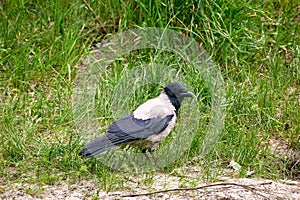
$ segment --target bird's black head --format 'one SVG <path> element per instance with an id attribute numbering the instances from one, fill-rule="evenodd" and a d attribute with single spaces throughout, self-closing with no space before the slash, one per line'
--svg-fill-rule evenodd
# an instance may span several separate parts
<path id="1" fill-rule="evenodd" d="M 180 107 L 182 102 L 185 97 L 190 97 L 194 98 L 195 96 L 192 92 L 188 91 L 181 83 L 177 82 L 173 82 L 169 84 L 164 88 L 164 91 L 167 95 L 171 102 L 174 106 L 176 109 L 177 112 Z"/>

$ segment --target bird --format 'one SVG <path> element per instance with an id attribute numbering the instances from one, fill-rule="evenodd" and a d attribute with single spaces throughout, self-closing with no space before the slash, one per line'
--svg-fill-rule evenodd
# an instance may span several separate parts
<path id="1" fill-rule="evenodd" d="M 80 150 L 79 155 L 85 158 L 90 158 L 107 151 L 116 146 L 129 145 L 138 147 L 144 150 L 150 150 L 151 153 L 158 147 L 160 142 L 164 140 L 174 127 L 177 119 L 179 110 L 185 97 L 195 98 L 195 94 L 188 90 L 179 82 L 171 82 L 162 90 L 158 97 L 148 100 L 136 108 L 131 114 L 121 117 L 115 121 L 107 128 L 107 132 L 101 137 L 95 139 L 89 142 Z"/>

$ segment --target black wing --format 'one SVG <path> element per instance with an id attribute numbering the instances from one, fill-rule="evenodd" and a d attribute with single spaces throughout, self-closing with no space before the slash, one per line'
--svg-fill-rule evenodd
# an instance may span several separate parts
<path id="1" fill-rule="evenodd" d="M 119 119 L 111 124 L 108 128 L 107 133 L 103 136 L 92 141 L 87 144 L 78 154 L 83 155 L 88 158 L 96 155 L 106 151 L 115 146 L 115 145 L 126 144 L 133 141 L 144 139 L 152 135 L 161 133 L 168 126 L 174 115 L 169 115 L 164 118 L 158 117 L 145 120 L 139 119 L 134 118 L 133 114 L 130 114 Z"/>

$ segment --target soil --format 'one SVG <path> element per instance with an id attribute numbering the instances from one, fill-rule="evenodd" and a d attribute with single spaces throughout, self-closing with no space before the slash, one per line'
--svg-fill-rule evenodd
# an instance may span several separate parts
<path id="1" fill-rule="evenodd" d="M 251 179 L 247 178 L 235 179 L 229 179 L 212 183 L 202 183 L 196 184 L 194 188 L 185 189 L 180 187 L 180 177 L 171 176 L 167 176 L 164 174 L 158 173 L 154 178 L 152 188 L 148 188 L 145 186 L 137 186 L 140 185 L 133 181 L 128 181 L 128 188 L 131 189 L 113 192 L 107 192 L 99 190 L 96 183 L 90 180 L 81 181 L 76 183 L 70 184 L 64 181 L 56 183 L 55 185 L 38 186 L 33 184 L 13 183 L 9 185 L 4 185 L 0 187 L 0 199 L 6 199 L 29 200 L 47 199 L 45 200 L 56 199 L 78 200 L 87 199 L 106 199 L 110 200 L 119 199 L 136 199 L 140 200 L 157 199 L 218 199 L 226 200 L 237 199 L 300 199 L 300 181 L 276 181 L 261 179 Z M 173 189 L 177 187 L 177 191 L 166 191 L 166 189 Z M 155 194 L 146 194 L 150 192 L 158 192 Z"/>

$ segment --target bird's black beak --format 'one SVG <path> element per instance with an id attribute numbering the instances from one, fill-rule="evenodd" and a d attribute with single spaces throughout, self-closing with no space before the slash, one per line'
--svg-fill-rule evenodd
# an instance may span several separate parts
<path id="1" fill-rule="evenodd" d="M 196 97 L 192 92 L 188 91 L 184 93 L 182 93 L 183 98 L 184 97 L 188 97 L 195 98 Z"/>

